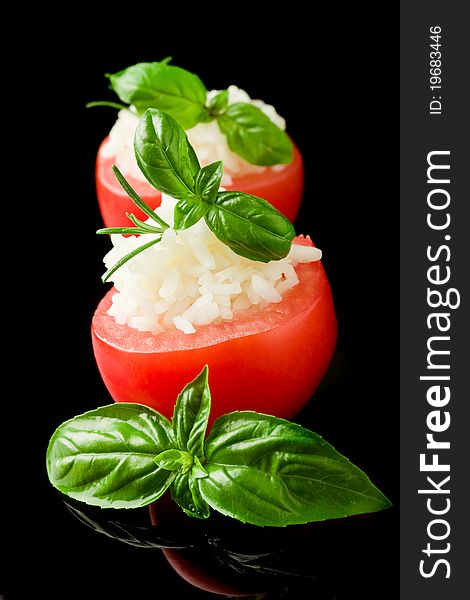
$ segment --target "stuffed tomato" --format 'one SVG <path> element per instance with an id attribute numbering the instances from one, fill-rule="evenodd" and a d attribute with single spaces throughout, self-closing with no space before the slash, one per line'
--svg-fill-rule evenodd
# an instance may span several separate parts
<path id="1" fill-rule="evenodd" d="M 113 298 L 117 291 L 113 288 L 105 296 L 97 308 L 92 324 L 93 347 L 99 371 L 111 395 L 116 402 L 138 402 L 152 407 L 167 417 L 171 418 L 176 397 L 186 383 L 196 376 L 205 364 L 209 364 L 212 396 L 211 422 L 223 414 L 238 410 L 253 410 L 288 419 L 294 416 L 309 400 L 326 372 L 335 348 L 337 329 L 331 290 L 321 261 L 310 262 L 295 266 L 298 283 L 286 292 L 280 302 L 267 304 L 263 309 L 253 307 L 242 310 L 231 320 L 199 326 L 194 333 L 187 334 L 177 328 L 155 333 L 139 331 L 125 323 L 117 323 L 115 317 L 109 314 Z M 313 245 L 310 240 L 298 237 L 293 245 Z"/>
<path id="2" fill-rule="evenodd" d="M 172 116 L 186 131 L 190 141 L 202 165 L 221 160 L 225 166 L 221 183 L 226 189 L 246 192 L 265 199 L 293 222 L 297 214 L 302 196 L 304 175 L 302 158 L 299 150 L 286 133 L 286 123 L 273 106 L 251 98 L 245 91 L 233 85 L 224 90 L 208 90 L 197 75 L 173 65 L 167 59 L 161 62 L 139 63 L 109 76 L 111 87 L 121 102 L 93 102 L 88 105 L 107 105 L 121 107 L 116 123 L 99 148 L 96 166 L 96 182 L 99 205 L 104 222 L 107 227 L 125 224 L 125 213 L 130 209 L 134 209 L 115 181 L 110 166 L 116 165 L 150 207 L 156 208 L 162 199 L 160 193 L 150 187 L 136 164 L 133 147 L 134 132 L 140 116 L 148 107 L 161 110 Z M 136 216 L 142 218 L 137 211 Z"/>
<path id="3" fill-rule="evenodd" d="M 320 261 L 322 254 L 308 238 L 296 237 L 292 223 L 264 199 L 238 191 L 230 192 L 219 189 L 223 174 L 221 161 L 202 167 L 181 126 L 170 116 L 156 109 L 148 109 L 140 121 L 135 134 L 134 147 L 139 166 L 153 187 L 163 192 L 161 205 L 154 210 L 147 206 L 118 169 L 113 168 L 117 178 L 132 200 L 148 218 L 145 222 L 129 214 L 133 227 L 112 227 L 97 232 L 110 235 L 113 246 L 104 259 L 107 270 L 102 279 L 115 283 L 98 307 L 92 322 L 93 347 L 100 374 L 115 401 L 145 403 L 170 418 L 178 392 L 208 364 L 211 376 L 212 402 L 211 419 L 236 410 L 253 410 L 287 418 L 295 415 L 309 399 L 326 371 L 335 346 L 336 323 L 330 287 Z"/>

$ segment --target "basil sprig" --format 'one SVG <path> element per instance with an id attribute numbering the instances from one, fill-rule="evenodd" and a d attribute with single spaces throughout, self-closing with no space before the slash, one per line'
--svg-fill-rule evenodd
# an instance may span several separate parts
<path id="1" fill-rule="evenodd" d="M 139 404 L 121 403 L 105 406 L 76 417 L 60 425 L 51 438 L 47 451 L 47 469 L 50 482 L 63 493 L 77 500 L 104 508 L 135 508 L 144 506 L 159 498 L 170 487 L 173 500 L 189 515 L 198 518 L 208 518 L 211 508 L 243 522 L 264 526 L 281 526 L 326 520 L 382 510 L 391 505 L 387 498 L 373 485 L 367 476 L 318 435 L 296 424 L 271 416 L 250 411 L 233 412 L 217 419 L 205 440 L 211 401 L 207 366 L 177 397 L 172 423 L 153 409 Z"/>
<path id="2" fill-rule="evenodd" d="M 291 222 L 265 200 L 242 192 L 219 192 L 222 175 L 222 162 L 216 162 L 201 168 L 198 160 L 185 132 L 173 117 L 156 109 L 148 109 L 141 118 L 135 133 L 134 146 L 137 162 L 142 172 L 152 186 L 178 200 L 174 213 L 174 230 L 187 229 L 203 218 L 216 237 L 238 254 L 251 260 L 263 262 L 282 259 L 288 254 L 295 231 Z M 112 167 L 116 177 L 133 202 L 155 222 L 155 226 L 144 223 L 131 214 L 126 214 L 135 227 L 107 228 L 98 230 L 97 234 L 152 234 L 152 240 L 129 253 L 103 275 L 102 280 L 106 282 L 116 270 L 139 253 L 159 242 L 168 225 L 151 210 L 133 189 L 116 167 Z"/>
<path id="3" fill-rule="evenodd" d="M 227 138 L 227 142 L 231 150 L 252 164 L 267 166 L 290 163 L 293 157 L 292 142 L 285 132 L 278 127 L 257 107 L 249 103 L 239 102 L 228 106 L 228 90 L 222 90 L 207 103 L 207 89 L 198 76 L 184 69 L 168 64 L 171 59 L 167 58 L 162 61 L 139 63 L 113 74 L 108 75 L 111 87 L 124 104 L 106 101 L 90 102 L 86 107 L 99 106 L 108 106 L 122 109 L 131 104 L 140 116 L 149 108 L 159 109 L 173 116 L 184 129 L 192 128 L 198 123 L 216 120 L 220 130 Z"/>

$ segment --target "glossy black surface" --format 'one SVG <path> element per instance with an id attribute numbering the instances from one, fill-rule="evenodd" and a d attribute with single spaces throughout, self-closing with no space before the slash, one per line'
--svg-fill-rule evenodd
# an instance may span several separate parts
<path id="1" fill-rule="evenodd" d="M 26 332 L 12 337 L 12 361 L 19 370 L 7 428 L 17 442 L 7 456 L 15 477 L 5 482 L 0 593 L 8 600 L 34 598 L 133 599 L 218 597 L 184 581 L 169 564 L 160 547 L 170 548 L 197 570 L 249 592 L 265 593 L 265 598 L 309 598 L 317 600 L 384 599 L 398 598 L 398 340 L 397 179 L 393 156 L 397 135 L 394 93 L 382 68 L 394 73 L 385 28 L 365 28 L 368 19 L 356 5 L 347 13 L 319 12 L 306 28 L 304 14 L 288 12 L 278 30 L 239 16 L 243 42 L 233 32 L 235 18 L 231 18 L 218 57 L 212 51 L 222 34 L 209 30 L 193 39 L 193 19 L 187 19 L 178 36 L 169 21 L 140 17 L 140 32 L 127 26 L 101 28 L 89 21 L 81 28 L 45 31 L 31 48 L 38 67 L 32 74 L 33 101 L 26 100 L 26 139 L 31 140 L 29 168 L 17 180 L 36 218 L 30 249 L 37 260 L 24 265 L 19 280 L 22 289 L 19 314 L 27 316 Z M 157 526 L 152 526 L 147 509 L 135 513 L 95 511 L 78 506 L 68 507 L 47 481 L 44 460 L 48 439 L 58 423 L 81 412 L 111 402 L 94 364 L 89 331 L 91 316 L 106 288 L 100 283 L 101 261 L 109 242 L 93 233 L 101 225 L 94 189 L 94 160 L 98 146 L 115 120 L 112 109 L 84 110 L 85 102 L 106 97 L 104 74 L 141 60 L 158 59 L 172 54 L 175 63 L 197 72 L 210 88 L 235 83 L 278 107 L 307 164 L 304 203 L 296 225 L 297 232 L 310 233 L 324 253 L 323 262 L 331 283 L 339 322 L 338 351 L 322 386 L 296 420 L 316 431 L 364 470 L 396 506 L 389 511 L 326 523 L 276 530 L 247 527 L 216 515 L 204 524 L 163 510 Z M 62 218 L 67 228 L 50 231 L 51 215 Z M 308 79 L 314 93 L 307 93 L 303 82 Z M 381 71 L 374 57 L 382 58 Z M 65 54 L 69 68 L 62 67 Z"/>

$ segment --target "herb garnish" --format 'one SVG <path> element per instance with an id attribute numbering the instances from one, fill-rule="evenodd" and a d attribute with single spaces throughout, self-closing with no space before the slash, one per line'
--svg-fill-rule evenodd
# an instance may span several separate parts
<path id="1" fill-rule="evenodd" d="M 220 130 L 227 138 L 227 143 L 231 150 L 253 164 L 267 166 L 290 163 L 293 157 L 291 141 L 285 132 L 278 127 L 257 107 L 249 103 L 238 102 L 228 106 L 228 90 L 222 90 L 206 104 L 207 90 L 198 76 L 184 69 L 168 64 L 171 58 L 167 58 L 159 62 L 139 63 L 114 74 L 107 74 L 111 87 L 125 105 L 107 101 L 89 102 L 86 107 L 99 106 L 109 106 L 120 109 L 133 106 L 140 116 L 149 108 L 159 109 L 173 116 L 184 129 L 192 128 L 198 123 L 216 120 Z"/>
<path id="2" fill-rule="evenodd" d="M 207 367 L 178 395 L 172 422 L 147 406 L 131 403 L 117 403 L 87 412 L 60 425 L 51 438 L 47 452 L 47 468 L 50 481 L 58 490 L 77 500 L 104 508 L 138 508 L 157 500 L 169 487 L 175 502 L 190 516 L 207 519 L 211 508 L 243 522 L 264 526 L 285 526 L 379 511 L 392 505 L 371 482 L 367 476 L 318 435 L 296 424 L 271 416 L 250 411 L 243 411 L 226 414 L 215 421 L 208 436 L 205 440 L 211 401 Z"/>
<path id="3" fill-rule="evenodd" d="M 238 254 L 254 261 L 267 262 L 284 258 L 289 252 L 296 231 L 290 221 L 265 200 L 252 195 L 237 191 L 225 192 L 219 191 L 222 174 L 222 163 L 219 161 L 201 168 L 198 160 L 185 132 L 173 117 L 157 109 L 147 109 L 140 121 L 135 133 L 134 146 L 137 162 L 142 172 L 152 186 L 178 200 L 174 213 L 174 230 L 187 229 L 203 218 L 216 237 Z M 159 242 L 163 233 L 169 226 L 140 198 L 117 168 L 113 166 L 114 173 L 127 194 L 142 211 L 155 221 L 155 226 L 142 222 L 132 214 L 126 213 L 135 227 L 106 228 L 98 230 L 97 234 L 152 234 L 154 239 L 131 251 L 101 277 L 105 283 L 118 268 L 136 255 Z"/>

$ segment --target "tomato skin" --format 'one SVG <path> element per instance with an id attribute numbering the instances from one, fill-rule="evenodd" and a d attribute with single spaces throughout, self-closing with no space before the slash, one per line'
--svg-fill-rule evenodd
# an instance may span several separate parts
<path id="1" fill-rule="evenodd" d="M 268 201 L 293 222 L 296 218 L 302 197 L 304 181 L 304 169 L 302 156 L 294 143 L 294 157 L 292 162 L 279 172 L 269 168 L 261 173 L 254 173 L 233 179 L 233 183 L 225 188 L 229 190 L 243 191 L 260 197 Z M 118 183 L 112 171 L 113 158 L 106 158 L 102 156 L 102 149 L 108 138 L 106 138 L 101 145 L 97 155 L 96 168 L 96 189 L 101 214 L 105 227 L 126 226 L 131 225 L 125 214 L 128 211 L 144 221 L 147 217 L 134 204 Z M 146 182 L 126 176 L 131 185 L 148 205 L 153 209 L 161 204 L 161 194 Z"/>
<path id="2" fill-rule="evenodd" d="M 171 419 L 176 397 L 186 384 L 196 377 L 205 364 L 209 364 L 209 381 L 212 397 L 211 423 L 223 414 L 238 410 L 252 410 L 290 419 L 307 403 L 323 377 L 330 362 L 336 342 L 337 327 L 330 287 L 321 262 L 297 265 L 296 270 L 301 282 L 285 294 L 282 303 L 268 305 L 262 310 L 220 325 L 213 324 L 199 327 L 196 333 L 187 335 L 178 331 L 169 331 L 157 336 L 134 330 L 125 325 L 118 325 L 107 313 L 115 290 L 111 289 L 100 303 L 92 320 L 92 343 L 98 367 L 108 391 L 116 402 L 138 402 L 152 407 Z M 312 243 L 298 238 L 299 243 Z"/>

